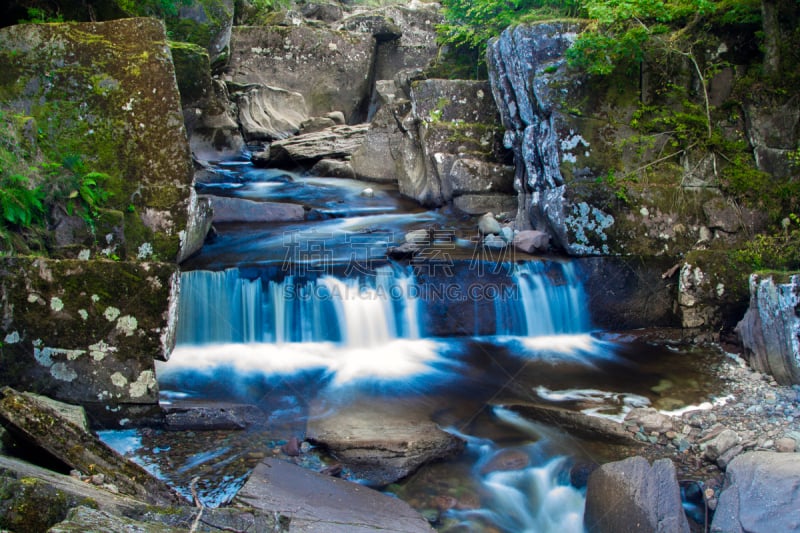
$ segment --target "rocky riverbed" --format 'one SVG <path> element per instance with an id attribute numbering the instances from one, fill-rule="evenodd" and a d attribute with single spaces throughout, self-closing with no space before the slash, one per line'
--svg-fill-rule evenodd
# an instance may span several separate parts
<path id="1" fill-rule="evenodd" d="M 712 370 L 724 387 L 718 401 L 695 409 L 688 410 L 677 416 L 668 416 L 649 409 L 638 409 L 631 412 L 623 423 L 636 440 L 647 443 L 639 453 L 652 461 L 662 457 L 672 459 L 676 466 L 679 480 L 686 482 L 693 480 L 700 482 L 709 511 L 715 511 L 724 481 L 725 471 L 735 457 L 749 451 L 793 453 L 800 451 L 800 385 L 781 386 L 770 376 L 751 369 L 737 354 L 724 351 L 732 347 L 717 346 L 723 356 Z"/>

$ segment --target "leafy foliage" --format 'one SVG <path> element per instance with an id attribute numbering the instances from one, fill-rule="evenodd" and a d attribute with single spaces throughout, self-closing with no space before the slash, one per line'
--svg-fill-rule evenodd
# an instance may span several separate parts
<path id="1" fill-rule="evenodd" d="M 62 157 L 60 162 L 52 162 L 38 149 L 37 143 L 30 138 L 33 134 L 42 135 L 32 126 L 33 120 L 29 117 L 0 113 L 0 253 L 29 253 L 33 251 L 46 252 L 49 224 L 56 210 L 60 210 L 70 216 L 80 216 L 92 231 L 100 209 L 110 197 L 104 185 L 110 176 L 90 169 L 79 155 L 71 154 Z"/>

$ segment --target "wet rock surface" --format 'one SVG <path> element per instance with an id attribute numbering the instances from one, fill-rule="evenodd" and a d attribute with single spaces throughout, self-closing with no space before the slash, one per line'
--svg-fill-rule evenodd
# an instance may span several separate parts
<path id="1" fill-rule="evenodd" d="M 434 531 L 425 519 L 404 502 L 355 483 L 318 474 L 289 463 L 275 459 L 265 459 L 253 472 L 245 485 L 237 495 L 235 504 L 265 511 L 278 511 L 291 519 L 291 530 L 338 533 L 365 532 L 385 529 L 398 532 L 429 532 Z"/>
<path id="2" fill-rule="evenodd" d="M 424 463 L 454 456 L 463 451 L 464 443 L 460 438 L 443 431 L 426 417 L 385 402 L 373 402 L 363 405 L 355 405 L 339 410 L 332 416 L 321 418 L 312 416 L 307 428 L 307 440 L 324 447 L 335 457 L 352 470 L 354 476 L 376 486 L 383 486 L 408 476 Z"/>

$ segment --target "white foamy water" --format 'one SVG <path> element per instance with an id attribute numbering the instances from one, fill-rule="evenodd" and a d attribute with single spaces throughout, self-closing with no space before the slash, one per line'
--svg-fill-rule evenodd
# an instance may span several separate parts
<path id="1" fill-rule="evenodd" d="M 242 375 L 257 373 L 264 375 L 289 374 L 309 370 L 325 370 L 334 374 L 332 385 L 342 385 L 364 379 L 383 380 L 399 380 L 437 372 L 432 364 L 445 361 L 438 355 L 441 348 L 439 343 L 429 340 L 394 339 L 377 346 L 353 347 L 331 343 L 290 343 L 278 344 L 268 343 L 192 345 L 179 345 L 174 351 L 168 362 L 157 362 L 157 371 L 160 378 L 165 379 L 182 372 L 197 372 L 212 375 L 221 369 L 228 369 Z"/>
<path id="2" fill-rule="evenodd" d="M 598 404 L 597 407 L 589 407 L 580 411 L 586 415 L 609 419 L 618 422 L 623 422 L 626 416 L 633 408 L 650 406 L 650 400 L 646 397 L 631 393 L 624 393 L 604 391 L 595 389 L 568 389 L 555 391 L 539 385 L 535 390 L 537 395 L 543 399 L 554 402 L 575 401 Z"/>

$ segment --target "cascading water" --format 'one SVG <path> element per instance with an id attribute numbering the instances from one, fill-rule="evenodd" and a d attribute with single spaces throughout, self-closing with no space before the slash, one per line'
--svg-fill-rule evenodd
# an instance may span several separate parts
<path id="1" fill-rule="evenodd" d="M 262 457 L 292 435 L 302 439 L 312 421 L 336 416 L 350 405 L 390 404 L 419 421 L 435 423 L 467 441 L 464 455 L 426 465 L 388 489 L 432 517 L 435 527 L 447 530 L 578 533 L 582 531 L 583 489 L 570 483 L 571 464 L 586 452 L 567 435 L 519 416 L 531 402 L 573 404 L 588 415 L 620 419 L 631 406 L 647 405 L 660 376 L 652 371 L 636 374 L 619 355 L 619 345 L 592 336 L 578 273 L 572 263 L 541 260 L 522 262 L 487 260 L 480 240 L 473 240 L 474 222 L 449 220 L 445 211 L 424 211 L 399 199 L 396 192 L 375 184 L 371 195 L 360 194 L 365 185 L 351 180 L 307 178 L 297 175 L 274 180 L 273 175 L 242 162 L 229 172 L 232 183 L 207 187 L 206 193 L 269 201 L 293 201 L 309 207 L 319 219 L 271 224 L 218 225 L 216 238 L 185 264 L 181 280 L 177 345 L 168 362 L 156 362 L 163 404 L 174 400 L 179 410 L 214 401 L 245 403 L 234 408 L 257 413 L 247 431 L 218 437 L 216 432 L 194 432 L 178 445 L 174 435 L 188 433 L 131 430 L 102 437 L 128 453 L 139 454 L 148 439 L 150 453 L 139 462 L 190 497 L 196 492 L 206 506 L 222 505 L 237 491 L 256 464 L 243 464 L 242 457 Z M 423 231 L 432 241 L 404 266 L 386 262 L 388 248 L 412 231 Z M 324 254 L 324 270 L 313 269 L 317 250 Z M 452 238 L 437 241 L 438 227 L 448 227 Z M 653 346 L 647 346 L 647 360 L 653 359 Z"/>
<path id="2" fill-rule="evenodd" d="M 583 291 L 575 273 L 573 265 L 566 263 L 555 263 L 556 268 L 551 271 L 557 279 L 550 277 L 547 262 L 530 261 L 514 267 L 512 276 L 517 289 L 516 298 L 499 299 L 495 301 L 495 310 L 497 325 L 498 335 L 538 336 L 583 333 L 589 330 L 589 321 L 583 297 Z"/>
<path id="3" fill-rule="evenodd" d="M 419 337 L 417 299 L 412 293 L 413 277 L 401 269 L 383 266 L 376 269 L 373 276 L 343 279 L 327 275 L 309 281 L 288 276 L 280 282 L 245 278 L 237 267 L 218 272 L 201 270 L 182 273 L 177 340 L 179 345 L 200 345 L 234 343 L 340 342 L 349 347 L 377 346 L 398 338 L 414 339 Z"/>

